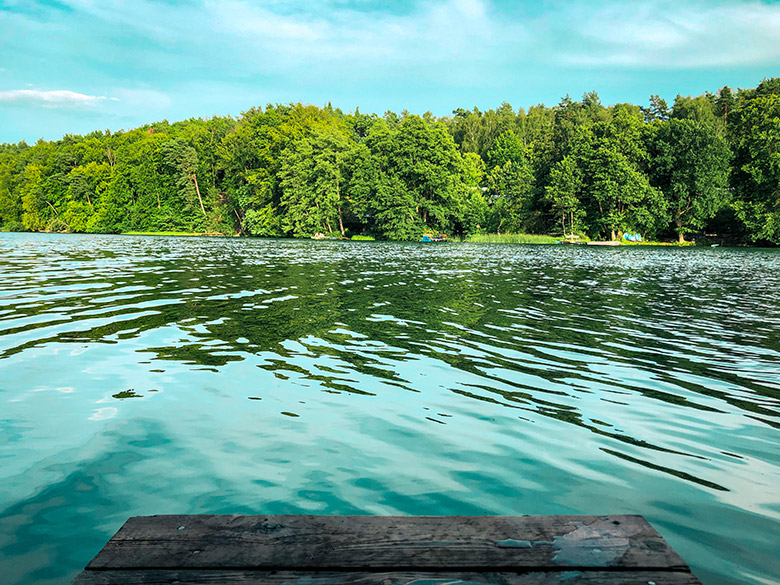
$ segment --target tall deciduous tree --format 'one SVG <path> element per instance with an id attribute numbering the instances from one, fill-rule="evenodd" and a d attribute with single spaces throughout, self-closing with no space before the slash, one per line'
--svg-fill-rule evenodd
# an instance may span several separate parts
<path id="1" fill-rule="evenodd" d="M 568 230 L 569 236 L 574 236 L 575 232 L 582 228 L 581 222 L 584 212 L 581 207 L 580 198 L 583 185 L 582 174 L 572 156 L 567 156 L 554 167 L 550 174 L 550 183 L 545 189 L 545 197 L 552 209 L 554 216 L 560 218 L 561 227 L 565 238 Z"/>
<path id="2" fill-rule="evenodd" d="M 591 224 L 601 234 L 609 234 L 610 239 L 615 240 L 618 233 L 627 231 L 649 233 L 656 233 L 659 227 L 658 219 L 664 217 L 665 207 L 663 199 L 659 191 L 651 187 L 647 179 L 626 156 L 610 145 L 600 145 L 584 158 L 584 174 L 588 177 L 587 194 L 598 209 L 595 224 Z"/>
<path id="3" fill-rule="evenodd" d="M 501 167 L 510 162 L 521 164 L 525 163 L 525 152 L 526 148 L 514 131 L 508 130 L 500 135 L 495 141 L 492 147 L 488 152 L 486 161 L 488 168 Z"/>
<path id="4" fill-rule="evenodd" d="M 445 230 L 449 228 L 455 212 L 461 204 L 463 172 L 462 161 L 453 141 L 442 125 L 427 123 L 417 116 L 407 116 L 393 135 L 386 155 L 388 164 L 393 175 L 401 181 L 405 188 L 413 196 L 416 211 L 424 227 L 434 230 Z"/>
<path id="5" fill-rule="evenodd" d="M 718 119 L 716 113 L 716 108 L 715 97 L 711 94 L 693 97 L 677 95 L 675 99 L 672 111 L 671 118 L 693 120 L 700 123 L 713 126 L 717 125 Z"/>
<path id="6" fill-rule="evenodd" d="M 354 146 L 344 127 L 315 128 L 310 134 L 293 143 L 282 155 L 282 164 L 279 172 L 281 193 L 282 222 L 285 228 L 297 236 L 322 232 L 331 233 L 337 225 L 342 237 L 345 233 L 344 216 L 346 174 L 345 165 Z"/>
<path id="7" fill-rule="evenodd" d="M 661 189 L 667 201 L 673 223 L 680 242 L 684 242 L 685 234 L 703 228 L 708 220 L 714 217 L 717 212 L 728 203 L 728 186 L 730 153 L 725 139 L 718 135 L 712 127 L 692 120 L 673 119 L 656 127 L 651 135 L 649 147 L 650 153 L 650 177 L 653 184 Z"/>
<path id="8" fill-rule="evenodd" d="M 750 239 L 754 241 L 764 240 L 780 245 L 780 84 L 777 85 L 778 94 L 770 93 L 746 100 L 734 113 L 729 128 L 735 155 L 733 182 L 738 197 L 735 206 L 736 214 L 745 224 Z"/>
<path id="9" fill-rule="evenodd" d="M 196 150 L 180 139 L 174 139 L 163 144 L 161 148 L 161 153 L 165 162 L 172 168 L 177 175 L 177 184 L 182 191 L 186 193 L 189 192 L 190 188 L 194 188 L 201 211 L 205 217 L 206 212 L 203 202 L 197 178 L 197 172 L 198 160 Z"/>
<path id="10" fill-rule="evenodd" d="M 21 219 L 23 210 L 21 199 L 18 195 L 19 183 L 22 177 L 23 163 L 21 149 L 8 152 L 0 152 L 0 229 L 19 231 L 26 229 Z"/>
<path id="11" fill-rule="evenodd" d="M 490 227 L 499 233 L 503 230 L 517 231 L 525 219 L 529 211 L 534 183 L 533 171 L 527 161 L 528 149 L 513 131 L 509 130 L 499 136 L 487 155 L 488 166 L 487 183 L 490 222 Z"/>

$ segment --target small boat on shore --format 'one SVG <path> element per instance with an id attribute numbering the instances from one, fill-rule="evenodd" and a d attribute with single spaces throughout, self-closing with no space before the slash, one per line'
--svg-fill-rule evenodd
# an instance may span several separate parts
<path id="1" fill-rule="evenodd" d="M 444 234 L 438 234 L 426 233 L 421 237 L 420 242 L 442 242 L 447 241 L 447 236 Z"/>
<path id="2" fill-rule="evenodd" d="M 586 243 L 588 244 L 586 245 L 596 246 L 619 246 L 621 242 L 617 241 L 590 241 Z"/>

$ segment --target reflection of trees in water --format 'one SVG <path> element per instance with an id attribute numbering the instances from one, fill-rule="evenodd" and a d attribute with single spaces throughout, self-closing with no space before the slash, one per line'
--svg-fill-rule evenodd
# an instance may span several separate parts
<path id="1" fill-rule="evenodd" d="M 680 275 L 664 264 L 638 271 L 620 265 L 621 252 L 606 251 L 599 257 L 603 263 L 543 260 L 511 261 L 511 254 L 479 259 L 467 254 L 419 252 L 415 246 L 365 248 L 378 253 L 354 256 L 330 247 L 271 245 L 257 258 L 241 256 L 239 248 L 222 247 L 211 256 L 202 250 L 189 259 L 147 260 L 92 278 L 85 274 L 83 282 L 108 283 L 109 287 L 84 290 L 78 298 L 49 296 L 14 307 L 15 318 L 65 314 L 67 330 L 48 333 L 41 328 L 58 323 L 50 319 L 5 330 L 4 335 L 42 330 L 42 336 L 5 349 L 0 358 L 48 343 L 118 343 L 163 328 L 182 333 L 176 344 L 142 349 L 157 358 L 218 371 L 229 363 L 252 359 L 261 368 L 290 383 L 313 380 L 325 392 L 375 394 L 382 385 L 418 392 L 421 388 L 400 373 L 402 362 L 433 359 L 452 368 L 449 390 L 463 396 L 554 419 L 626 445 L 676 455 L 686 453 L 624 434 L 618 422 L 587 417 L 576 401 L 588 393 L 627 407 L 639 397 L 709 414 L 724 411 L 673 391 L 677 388 L 730 405 L 768 425 L 777 426 L 779 389 L 722 367 L 725 359 L 737 360 L 758 343 L 774 348 L 775 336 L 758 340 L 736 337 L 745 318 L 715 313 L 721 298 L 738 297 L 744 292 L 736 278 L 680 291 Z M 663 471 L 667 468 L 624 454 L 623 459 Z M 700 327 L 709 323 L 721 337 L 709 339 Z M 47 285 L 73 284 L 66 276 L 49 278 Z M 638 383 L 626 374 L 638 369 L 644 375 Z M 708 486 L 708 482 L 683 473 L 684 478 Z M 458 379 L 457 373 L 469 374 L 468 381 Z M 715 378 L 720 389 L 705 384 Z M 66 261 L 79 263 L 78 255 Z"/>

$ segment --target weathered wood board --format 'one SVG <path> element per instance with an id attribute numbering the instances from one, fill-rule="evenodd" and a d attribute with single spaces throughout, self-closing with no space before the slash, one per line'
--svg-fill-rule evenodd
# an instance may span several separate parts
<path id="1" fill-rule="evenodd" d="M 191 571 L 169 570 L 160 571 L 128 570 L 124 571 L 85 571 L 74 581 L 73 585 L 246 585 L 641 585 L 702 585 L 691 573 L 655 571 L 572 571 L 516 573 L 485 573 L 397 572 L 388 573 L 348 572 L 309 572 L 295 571 L 272 572 L 221 570 L 199 570 Z"/>
<path id="2" fill-rule="evenodd" d="M 687 565 L 641 516 L 401 517 L 365 516 L 195 516 L 158 516 L 130 518 L 75 581 L 74 585 L 231 583 L 281 585 L 412 585 L 550 585 L 560 583 L 590 585 L 596 583 L 658 585 L 698 584 Z"/>

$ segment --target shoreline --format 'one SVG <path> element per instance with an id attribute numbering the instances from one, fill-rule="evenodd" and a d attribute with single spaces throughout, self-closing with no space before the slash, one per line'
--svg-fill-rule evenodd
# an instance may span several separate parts
<path id="1" fill-rule="evenodd" d="M 694 241 L 679 242 L 675 241 L 650 241 L 640 242 L 618 241 L 585 241 L 570 243 L 554 236 L 531 234 L 511 234 L 504 237 L 493 234 L 483 234 L 484 238 L 451 239 L 447 242 L 438 242 L 434 244 L 451 243 L 520 245 L 538 245 L 547 246 L 554 245 L 601 247 L 662 247 L 685 248 L 744 248 L 773 249 L 777 246 L 766 246 L 744 243 L 727 243 L 715 241 L 711 243 L 698 243 Z M 336 238 L 320 239 L 299 237 L 230 235 L 220 233 L 200 232 L 175 232 L 171 231 L 149 232 L 136 231 L 116 233 L 39 231 L 8 231 L 0 230 L 0 233 L 80 235 L 136 236 L 149 237 L 176 237 L 195 238 L 199 237 L 241 239 L 263 239 L 285 241 L 304 241 L 308 240 L 348 242 L 369 242 L 428 243 L 415 240 L 381 240 L 361 238 Z"/>

